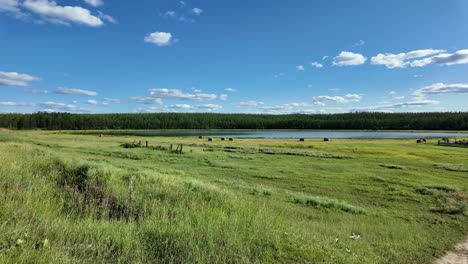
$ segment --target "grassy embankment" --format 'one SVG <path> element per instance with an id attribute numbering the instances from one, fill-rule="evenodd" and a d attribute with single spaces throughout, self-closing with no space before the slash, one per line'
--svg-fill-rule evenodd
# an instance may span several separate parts
<path id="1" fill-rule="evenodd" d="M 467 208 L 468 194 L 468 150 L 464 148 L 440 147 L 432 140 L 425 144 L 417 144 L 412 140 L 334 140 L 327 142 L 309 139 L 302 143 L 292 139 L 240 139 L 233 142 L 190 138 L 150 138 L 79 135 L 50 132 L 0 131 L 0 262 L 68 263 L 72 262 L 195 263 L 295 262 L 356 263 L 425 263 L 440 255 L 468 234 Z M 141 140 L 148 141 L 153 148 L 122 148 L 120 144 Z M 184 144 L 184 154 L 173 154 L 165 150 L 170 144 Z M 350 239 L 352 233 L 360 234 L 360 239 Z"/>

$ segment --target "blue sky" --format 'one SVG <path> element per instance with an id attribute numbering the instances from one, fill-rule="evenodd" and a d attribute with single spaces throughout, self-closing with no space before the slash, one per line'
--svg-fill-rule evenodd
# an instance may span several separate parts
<path id="1" fill-rule="evenodd" d="M 163 0 L 157 1 L 60 0 L 0 0 L 0 112 L 14 112 L 27 113 L 40 111 L 86 113 L 129 112 L 175 112 L 270 113 L 274 114 L 297 113 L 331 113 L 359 111 L 409 112 L 418 111 L 468 111 L 468 0 L 363 1 L 326 0 L 262 1 Z"/>

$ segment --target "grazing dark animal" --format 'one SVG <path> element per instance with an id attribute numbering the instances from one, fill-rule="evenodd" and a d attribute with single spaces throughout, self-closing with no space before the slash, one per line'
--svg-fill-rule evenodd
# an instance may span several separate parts
<path id="1" fill-rule="evenodd" d="M 203 137 L 201 135 L 197 138 L 202 139 Z"/>
<path id="2" fill-rule="evenodd" d="M 209 140 L 211 143 L 212 139 L 213 138 L 208 138 L 208 142 Z"/>
<path id="3" fill-rule="evenodd" d="M 421 142 L 426 142 L 426 139 L 424 138 L 420 139 L 423 141 Z"/>
<path id="4" fill-rule="evenodd" d="M 418 143 L 422 143 L 422 141 L 423 140 L 419 139 L 415 142 Z"/>
<path id="5" fill-rule="evenodd" d="M 233 138 L 229 138 L 229 141 L 234 141 L 234 139 Z"/>
<path id="6" fill-rule="evenodd" d="M 298 140 L 302 142 L 306 140 L 304 138 L 300 138 L 300 139 Z"/>
<path id="7" fill-rule="evenodd" d="M 223 141 L 225 141 L 225 138 L 223 137 L 220 139 Z"/>
<path id="8" fill-rule="evenodd" d="M 324 138 L 323 140 L 324 142 L 328 142 L 330 140 L 328 138 Z"/>

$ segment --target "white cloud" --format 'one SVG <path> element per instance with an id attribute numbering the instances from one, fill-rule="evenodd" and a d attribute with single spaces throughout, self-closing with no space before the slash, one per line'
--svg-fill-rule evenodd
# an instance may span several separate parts
<path id="1" fill-rule="evenodd" d="M 416 107 L 420 107 L 430 105 L 435 105 L 440 103 L 439 101 L 431 100 L 412 100 L 414 101 L 403 102 L 399 103 L 389 104 L 359 108 L 353 109 L 355 111 L 367 111 L 392 112 L 392 110 L 400 108 Z"/>
<path id="2" fill-rule="evenodd" d="M 192 11 L 195 15 L 201 15 L 203 12 L 203 10 L 199 8 L 193 8 Z"/>
<path id="3" fill-rule="evenodd" d="M 0 86 L 19 86 L 21 87 L 28 86 L 29 82 L 35 81 L 39 81 L 41 79 L 40 78 L 27 74 L 18 73 L 16 72 L 4 72 L 0 71 Z"/>
<path id="4" fill-rule="evenodd" d="M 327 102 L 339 103 L 343 103 L 358 102 L 362 100 L 362 96 L 357 94 L 347 94 L 344 96 L 319 96 L 313 97 L 313 104 L 322 106 L 326 105 Z"/>
<path id="5" fill-rule="evenodd" d="M 236 92 L 237 90 L 233 88 L 225 88 L 224 90 L 228 92 Z"/>
<path id="6" fill-rule="evenodd" d="M 323 64 L 316 62 L 312 62 L 311 65 L 312 66 L 316 68 L 322 68 L 323 66 Z"/>
<path id="7" fill-rule="evenodd" d="M 29 89 L 25 88 L 21 90 L 28 93 L 39 94 L 48 94 L 49 92 L 48 90 L 34 89 Z"/>
<path id="8" fill-rule="evenodd" d="M 129 98 L 143 104 L 157 104 L 161 105 L 163 103 L 161 98 L 145 97 L 133 97 Z"/>
<path id="9" fill-rule="evenodd" d="M 115 104 L 119 104 L 120 102 L 120 100 L 116 99 L 108 98 L 104 98 L 104 100 L 102 102 L 103 105 Z"/>
<path id="10" fill-rule="evenodd" d="M 297 67 L 296 65 L 296 70 L 300 71 L 304 71 L 305 69 L 303 65 L 298 65 Z"/>
<path id="11" fill-rule="evenodd" d="M 74 104 L 68 104 L 56 102 L 49 101 L 47 102 L 43 102 L 38 104 L 41 108 L 40 112 L 41 111 L 46 112 L 62 112 L 81 113 L 87 113 L 91 112 L 90 110 L 81 108 Z"/>
<path id="12" fill-rule="evenodd" d="M 365 41 L 363 40 L 359 40 L 359 41 L 353 44 L 352 46 L 355 47 L 363 46 L 365 43 Z"/>
<path id="13" fill-rule="evenodd" d="M 177 14 L 175 11 L 169 10 L 170 11 L 166 11 L 163 16 L 167 17 L 171 17 L 174 18 L 178 15 Z"/>
<path id="14" fill-rule="evenodd" d="M 396 91 L 391 91 L 390 90 L 389 95 L 395 95 L 396 93 Z"/>
<path id="15" fill-rule="evenodd" d="M 423 75 L 413 75 L 414 78 L 419 78 L 423 77 Z"/>
<path id="16" fill-rule="evenodd" d="M 422 67 L 426 66 L 430 64 L 435 64 L 449 66 L 459 64 L 467 64 L 468 62 L 468 49 L 463 49 L 465 50 L 459 50 L 452 54 L 445 53 L 439 54 L 438 55 L 423 59 L 411 62 L 411 67 Z"/>
<path id="17" fill-rule="evenodd" d="M 367 58 L 362 55 L 362 54 L 344 51 L 342 51 L 339 55 L 333 58 L 333 66 L 348 66 L 359 65 L 364 64 L 367 59 Z"/>
<path id="18" fill-rule="evenodd" d="M 429 95 L 440 94 L 464 94 L 468 93 L 468 84 L 452 84 L 437 83 L 430 85 L 417 90 L 412 94 L 416 98 L 423 98 Z"/>
<path id="19" fill-rule="evenodd" d="M 322 60 L 326 60 L 328 57 L 329 56 L 324 56 L 323 55 Z"/>
<path id="20" fill-rule="evenodd" d="M 265 103 L 261 102 L 250 100 L 252 101 L 244 101 L 239 103 L 239 106 L 254 107 L 256 107 L 264 104 Z"/>
<path id="21" fill-rule="evenodd" d="M 222 109 L 222 106 L 217 104 L 201 104 L 203 105 L 198 105 L 197 107 L 198 109 L 202 109 L 206 110 L 211 111 Z"/>
<path id="22" fill-rule="evenodd" d="M 0 106 L 21 106 L 19 107 L 28 106 L 34 106 L 34 104 L 32 103 L 22 103 L 7 101 L 5 102 L 0 102 Z"/>
<path id="23" fill-rule="evenodd" d="M 68 25 L 72 23 L 80 24 L 88 26 L 95 27 L 103 26 L 104 22 L 98 17 L 91 14 L 90 10 L 77 6 L 61 6 L 57 5 L 55 1 L 41 0 L 27 0 L 21 5 L 26 9 L 42 17 L 47 21 L 61 24 Z"/>
<path id="24" fill-rule="evenodd" d="M 167 106 L 167 108 L 172 109 L 191 109 L 195 108 L 194 106 L 187 104 L 177 104 L 173 105 Z"/>
<path id="25" fill-rule="evenodd" d="M 145 42 L 154 44 L 161 47 L 162 46 L 167 46 L 171 44 L 172 44 L 172 34 L 168 32 L 153 32 L 146 36 L 144 39 Z"/>
<path id="26" fill-rule="evenodd" d="M 219 97 L 220 100 L 225 101 L 228 99 L 228 95 L 226 94 L 221 94 Z"/>
<path id="27" fill-rule="evenodd" d="M 92 105 L 96 105 L 99 103 L 95 100 L 88 100 L 87 103 Z"/>
<path id="28" fill-rule="evenodd" d="M 421 60 L 415 60 L 413 59 L 421 58 L 444 52 L 445 50 L 424 49 L 422 50 L 417 50 L 406 53 L 402 53 L 396 54 L 387 53 L 383 54 L 381 53 L 371 58 L 371 63 L 378 65 L 384 65 L 390 69 L 399 68 L 403 68 L 409 65 L 412 67 L 419 67 L 424 63 L 428 63 Z"/>
<path id="29" fill-rule="evenodd" d="M 104 5 L 104 4 L 103 0 L 85 0 L 83 1 L 90 5 L 94 7 L 96 7 Z"/>
<path id="30" fill-rule="evenodd" d="M 15 13 L 20 12 L 18 0 L 0 0 L 0 12 L 10 12 Z"/>
<path id="31" fill-rule="evenodd" d="M 191 94 L 189 93 L 185 93 L 178 89 L 158 88 L 155 88 L 147 90 L 150 92 L 151 97 L 155 98 L 168 99 L 190 100 L 212 100 L 217 98 L 218 97 L 214 94 L 196 93 Z"/>
<path id="32" fill-rule="evenodd" d="M 113 17 L 109 15 L 102 13 L 104 12 L 98 11 L 98 17 L 109 22 L 114 24 L 117 23 L 117 20 Z"/>
<path id="33" fill-rule="evenodd" d="M 87 90 L 77 89 L 72 88 L 58 87 L 54 92 L 58 94 L 70 95 L 74 95 L 91 96 L 96 96 L 97 94 L 96 92 Z"/>

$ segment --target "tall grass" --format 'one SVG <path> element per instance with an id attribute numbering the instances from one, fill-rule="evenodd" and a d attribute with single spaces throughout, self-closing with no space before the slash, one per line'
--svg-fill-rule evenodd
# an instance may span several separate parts
<path id="1" fill-rule="evenodd" d="M 302 204 L 308 206 L 320 208 L 324 208 L 340 210 L 346 212 L 356 214 L 364 214 L 367 212 L 363 208 L 351 205 L 346 202 L 333 199 L 327 197 L 311 196 L 303 194 L 297 194 L 299 195 L 294 195 L 291 199 L 293 203 Z"/>

